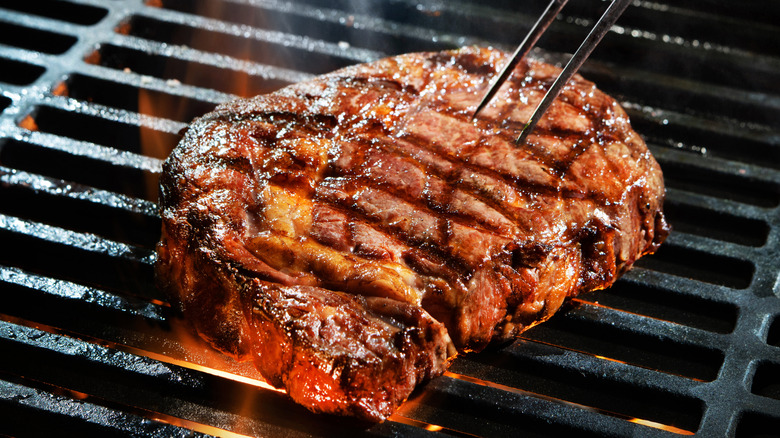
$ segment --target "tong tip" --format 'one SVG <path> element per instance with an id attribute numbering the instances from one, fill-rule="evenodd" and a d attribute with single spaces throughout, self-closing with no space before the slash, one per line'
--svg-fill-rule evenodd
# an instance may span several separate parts
<path id="1" fill-rule="evenodd" d="M 521 130 L 520 134 L 515 140 L 515 145 L 519 146 L 525 143 L 527 138 L 531 131 L 531 122 L 529 121 L 524 125 L 522 130 Z"/>

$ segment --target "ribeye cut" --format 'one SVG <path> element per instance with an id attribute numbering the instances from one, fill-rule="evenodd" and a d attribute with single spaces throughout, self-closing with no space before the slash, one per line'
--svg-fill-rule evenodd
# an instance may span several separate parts
<path id="1" fill-rule="evenodd" d="M 157 276 L 202 337 L 218 349 L 239 359 L 253 359 L 263 376 L 310 410 L 382 420 L 392 413 L 419 383 L 441 374 L 457 352 L 479 350 L 492 342 L 506 341 L 551 316 L 568 296 L 609 286 L 641 256 L 654 251 L 669 232 L 662 210 L 664 191 L 662 172 L 620 106 L 588 81 L 576 75 L 522 146 L 513 141 L 560 70 L 536 60 L 521 63 L 487 108 L 473 121 L 471 115 L 492 79 L 508 59 L 505 53 L 494 49 L 470 47 L 455 51 L 402 55 L 344 69 L 255 98 L 231 102 L 194 121 L 163 167 L 160 198 L 164 232 L 158 248 Z"/>

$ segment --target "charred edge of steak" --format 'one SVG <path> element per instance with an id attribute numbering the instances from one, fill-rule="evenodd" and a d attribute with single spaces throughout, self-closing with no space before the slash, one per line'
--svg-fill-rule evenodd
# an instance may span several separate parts
<path id="1" fill-rule="evenodd" d="M 419 308 L 393 300 L 358 296 L 303 286 L 288 287 L 251 280 L 246 286 L 256 291 L 252 299 L 252 345 L 256 365 L 273 384 L 286 388 L 289 395 L 297 402 L 316 412 L 354 415 L 376 421 L 391 415 L 419 383 L 441 374 L 454 351 L 444 326 Z"/>

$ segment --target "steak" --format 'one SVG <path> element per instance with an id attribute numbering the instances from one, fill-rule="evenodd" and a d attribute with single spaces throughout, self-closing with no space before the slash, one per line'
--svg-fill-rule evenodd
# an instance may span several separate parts
<path id="1" fill-rule="evenodd" d="M 268 94 L 224 104 L 190 124 L 183 139 L 164 164 L 160 196 L 163 226 L 156 267 L 159 280 L 200 335 L 216 348 L 241 360 L 253 359 L 262 376 L 312 411 L 351 415 L 380 422 L 391 414 L 420 383 L 442 374 L 457 352 L 479 351 L 491 343 L 505 342 L 553 315 L 568 297 L 609 286 L 641 256 L 655 251 L 670 231 L 662 212 L 664 189 L 661 170 L 618 103 L 578 75 L 567 85 L 524 144 L 514 145 L 514 140 L 560 69 L 536 60 L 523 61 L 478 118 L 472 120 L 473 110 L 508 56 L 496 49 L 469 47 L 454 51 L 402 55 L 342 69 Z"/>

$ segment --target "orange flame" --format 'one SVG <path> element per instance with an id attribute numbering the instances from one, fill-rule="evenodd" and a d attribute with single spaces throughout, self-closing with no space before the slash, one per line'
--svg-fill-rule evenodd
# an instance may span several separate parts
<path id="1" fill-rule="evenodd" d="M 674 433 L 684 435 L 694 435 L 694 432 L 668 425 L 644 419 L 636 418 L 630 418 L 628 421 L 650 427 Z"/>

